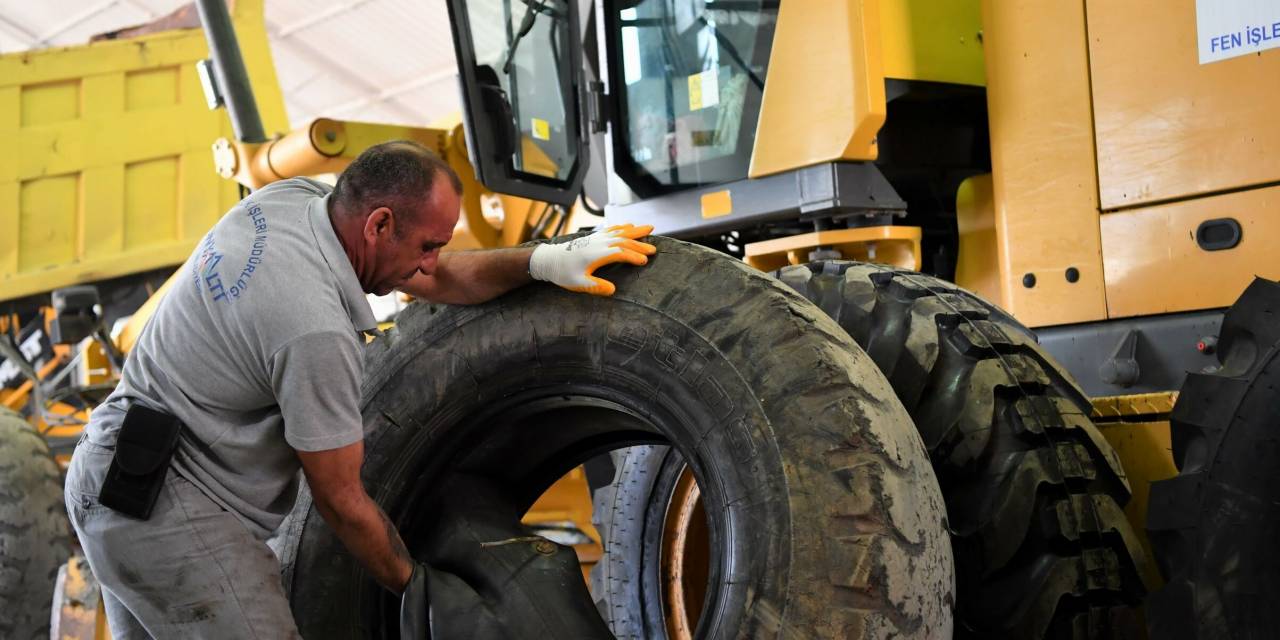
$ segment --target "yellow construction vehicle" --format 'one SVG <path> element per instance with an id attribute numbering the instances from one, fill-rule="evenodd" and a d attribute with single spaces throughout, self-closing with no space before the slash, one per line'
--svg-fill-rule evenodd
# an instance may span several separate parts
<path id="1" fill-rule="evenodd" d="M 1147 585 L 1156 590 L 1146 619 L 1155 636 L 1266 635 L 1275 623 L 1248 603 L 1277 594 L 1265 577 L 1277 558 L 1258 531 L 1274 531 L 1274 471 L 1258 458 L 1277 399 L 1260 382 L 1275 376 L 1277 287 L 1260 280 L 1225 314 L 1255 276 L 1279 277 L 1277 223 L 1280 127 L 1269 115 L 1280 103 L 1280 56 L 1264 39 L 1280 16 L 1234 3 L 1064 2 L 608 2 L 593 6 L 580 76 L 572 37 L 557 45 L 555 27 L 575 16 L 570 2 L 451 2 L 477 173 L 487 182 L 541 198 L 567 200 L 579 188 L 572 170 L 550 183 L 503 140 L 539 140 L 575 168 L 586 158 L 585 141 L 606 151 L 606 224 L 627 219 L 728 251 L 776 274 L 832 314 L 880 366 L 921 429 L 947 497 L 957 564 L 957 626 L 969 634 L 997 637 L 1103 637 L 1121 631 Z M 699 496 L 674 453 L 650 449 L 614 456 L 620 470 L 596 508 L 624 502 L 631 509 L 603 513 L 605 613 L 617 634 L 684 637 L 706 632 L 711 614 L 688 603 L 714 602 L 717 548 L 694 547 L 702 565 L 686 580 L 691 506 Z M 1001 438 L 999 390 L 992 436 L 957 442 L 945 428 L 966 403 L 945 400 L 949 392 L 975 393 L 977 372 L 995 359 L 1009 376 L 995 388 L 1017 388 L 1025 405 L 1054 408 L 1013 418 L 1046 439 L 1028 447 L 1087 449 L 1040 470 L 1008 467 L 1018 448 Z M 969 370 L 943 357 L 965 331 L 987 337 Z M 983 295 L 1033 330 L 1040 349 L 1025 344 L 1011 319 L 952 289 L 947 280 Z M 839 257 L 925 269 L 939 280 L 887 269 L 816 261 Z M 561 109 L 548 108 L 547 83 L 528 83 L 558 70 Z M 1032 356 L 1040 373 L 1016 373 L 1018 358 L 1044 351 L 1063 364 Z M 1002 482 L 1027 482 L 1011 495 L 973 480 L 985 474 Z M 625 587 L 611 588 L 651 565 L 658 569 Z M 1266 558 L 1253 567 L 1238 567 L 1236 557 Z M 1130 491 L 1127 527 L 1116 518 Z M 648 533 L 616 521 L 645 521 Z M 1091 412 L 1107 443 L 1086 423 Z M 1188 371 L 1190 394 L 1176 395 Z"/>
<path id="2" fill-rule="evenodd" d="M 1264 461 L 1243 498 L 1219 470 L 1265 446 L 1266 382 L 1275 362 L 1274 289 L 1259 283 L 1223 323 L 1224 311 L 1257 275 L 1276 279 L 1276 160 L 1279 51 L 1204 62 L 1197 49 L 1223 34 L 1198 32 L 1200 1 L 1099 3 L 866 0 L 843 2 L 603 2 L 450 0 L 465 106 L 466 130 L 390 128 L 322 119 L 279 137 L 237 135 L 214 146 L 218 171 L 252 189 L 277 178 L 336 171 L 371 143 L 408 136 L 439 150 L 468 182 L 457 248 L 511 245 L 559 228 L 582 193 L 592 148 L 603 151 L 593 201 L 604 202 L 604 222 L 643 222 L 771 271 L 837 320 L 852 360 L 793 332 L 798 320 L 821 334 L 836 327 L 808 307 L 686 245 L 664 242 L 653 266 L 669 293 L 622 273 L 617 301 L 580 301 L 535 288 L 481 309 L 407 310 L 392 336 L 371 345 L 371 392 L 365 415 L 383 436 L 370 447 L 367 476 L 417 552 L 478 584 L 505 574 L 480 571 L 474 554 L 450 548 L 440 532 L 519 515 L 558 475 L 586 460 L 604 552 L 590 594 L 613 634 L 636 637 L 880 634 L 939 619 L 893 602 L 895 552 L 881 526 L 897 517 L 888 506 L 859 503 L 831 487 L 915 505 L 883 467 L 821 438 L 799 445 L 780 414 L 711 431 L 689 431 L 695 408 L 733 397 L 767 406 L 821 395 L 819 380 L 792 371 L 857 371 L 871 380 L 874 400 L 914 421 L 942 489 L 954 557 L 957 636 L 1110 638 L 1138 633 L 1143 596 L 1154 587 L 1145 621 L 1156 637 L 1260 634 L 1271 627 L 1268 607 L 1250 606 L 1275 553 L 1252 531 L 1214 536 L 1214 528 L 1244 522 L 1269 532 Z M 337 547 L 304 496 L 278 542 L 299 626 L 318 637 L 386 628 L 386 598 Z M 496 629 L 527 621 L 514 603 L 478 596 L 444 575 L 440 619 Z M 789 374 L 789 392 L 754 386 L 734 397 L 708 354 L 755 372 L 766 364 Z M 729 329 L 765 341 L 740 323 L 745 314 L 783 341 L 745 359 Z M 581 592 L 530 600 L 567 617 L 583 616 Z M 466 363 L 467 376 L 433 379 L 426 364 L 444 358 Z M 458 436 L 479 415 L 498 427 L 480 442 Z M 492 514 L 442 500 L 440 493 L 488 498 Z M 776 488 L 788 483 L 813 489 L 814 503 Z M 602 370 L 635 376 L 631 385 L 600 382 Z M 452 381 L 466 401 L 424 390 Z M 1187 370 L 1202 391 L 1177 397 Z M 800 419 L 830 425 L 819 403 Z M 1148 485 L 1184 473 L 1156 493 L 1148 510 Z M 1238 553 L 1266 559 L 1251 567 L 1233 566 Z M 423 522 L 428 506 L 449 517 Z"/>

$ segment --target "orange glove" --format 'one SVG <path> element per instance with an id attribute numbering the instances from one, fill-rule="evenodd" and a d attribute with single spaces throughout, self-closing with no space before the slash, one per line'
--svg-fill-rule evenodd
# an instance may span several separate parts
<path id="1" fill-rule="evenodd" d="M 657 252 L 653 245 L 638 241 L 652 232 L 653 227 L 649 225 L 637 227 L 630 224 L 623 224 L 610 227 L 564 243 L 537 245 L 530 259 L 529 272 L 534 279 L 551 282 L 568 290 L 606 296 L 612 295 L 616 287 L 610 282 L 593 275 L 594 271 L 604 265 L 623 261 L 638 266 L 647 264 L 647 257 Z"/>

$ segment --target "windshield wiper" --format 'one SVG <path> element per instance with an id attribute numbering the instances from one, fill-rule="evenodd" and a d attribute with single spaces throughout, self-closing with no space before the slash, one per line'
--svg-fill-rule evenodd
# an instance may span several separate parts
<path id="1" fill-rule="evenodd" d="M 538 14 L 544 13 L 553 19 L 559 19 L 564 17 L 547 4 L 538 0 L 522 0 L 528 8 L 514 37 L 507 50 L 502 70 L 504 75 L 510 75 L 515 53 L 520 41 L 532 30 Z"/>

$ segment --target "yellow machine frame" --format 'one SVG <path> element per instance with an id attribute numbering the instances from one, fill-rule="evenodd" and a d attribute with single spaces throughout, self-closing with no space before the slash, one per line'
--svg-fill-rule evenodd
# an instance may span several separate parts
<path id="1" fill-rule="evenodd" d="M 962 206 L 960 228 L 993 229 L 995 233 L 968 239 L 970 251 L 961 251 L 962 286 L 973 286 L 1033 327 L 1229 306 L 1254 276 L 1280 278 L 1280 262 L 1272 259 L 1280 237 L 1280 158 L 1270 151 L 1280 146 L 1280 123 L 1264 105 L 1280 104 L 1280 53 L 1275 51 L 1202 66 L 1195 57 L 1195 0 L 1053 3 L 985 0 L 983 4 L 992 164 L 992 190 Z M 1206 252 L 1195 245 L 1194 230 L 1202 220 L 1229 214 L 1244 228 L 1240 245 L 1227 251 Z M 997 255 L 998 275 L 992 279 L 987 255 Z M 1063 276 L 1072 266 L 1080 277 L 1072 283 Z M 1028 274 L 1035 276 L 1034 288 L 1022 284 Z M 1196 109 L 1187 109 L 1187 96 L 1195 96 Z M 984 190 L 970 186 L 969 196 Z"/>

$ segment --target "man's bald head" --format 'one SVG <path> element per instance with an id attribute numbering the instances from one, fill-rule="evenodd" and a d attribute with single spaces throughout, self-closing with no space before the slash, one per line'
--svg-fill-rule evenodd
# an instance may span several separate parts
<path id="1" fill-rule="evenodd" d="M 387 207 L 406 217 L 417 211 L 425 200 L 430 199 L 432 188 L 443 178 L 459 196 L 462 192 L 462 184 L 458 176 L 444 160 L 421 144 L 408 140 L 397 140 L 372 146 L 360 154 L 339 177 L 332 195 L 332 203 L 335 213 L 362 216 L 379 207 Z M 402 222 L 411 223 L 419 222 L 411 218 Z M 397 228 L 397 232 L 403 233 L 405 228 Z"/>

